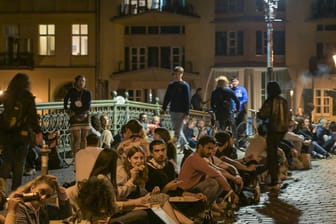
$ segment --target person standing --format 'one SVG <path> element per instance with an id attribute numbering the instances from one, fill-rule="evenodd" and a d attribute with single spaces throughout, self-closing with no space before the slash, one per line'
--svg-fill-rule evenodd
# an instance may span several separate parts
<path id="1" fill-rule="evenodd" d="M 236 106 L 235 111 L 236 112 L 240 111 L 239 110 L 240 103 L 238 99 L 234 93 L 228 86 L 229 82 L 226 76 L 220 76 L 217 80 L 217 85 L 216 89 L 212 91 L 211 98 L 211 108 L 214 113 L 215 113 L 216 119 L 216 120 L 219 124 L 219 128 L 224 131 L 225 130 L 229 127 L 233 128 L 232 127 L 232 117 L 231 104 L 233 100 Z"/>
<path id="2" fill-rule="evenodd" d="M 206 101 L 203 101 L 201 95 L 202 88 L 197 88 L 195 93 L 196 94 L 192 95 L 191 100 L 191 106 L 193 110 L 198 110 L 202 111 L 203 110 L 202 105 L 206 103 Z"/>
<path id="3" fill-rule="evenodd" d="M 7 89 L 0 99 L 0 104 L 4 104 L 4 110 L 1 115 L 1 134 L 4 151 L 2 153 L 4 160 L 3 164 L 0 167 L 0 176 L 2 181 L 9 177 L 11 171 L 13 175 L 11 189 L 14 190 L 21 185 L 25 163 L 29 148 L 32 144 L 43 145 L 43 138 L 36 111 L 35 98 L 30 91 L 31 87 L 30 81 L 28 75 L 18 72 L 10 82 Z"/>
<path id="4" fill-rule="evenodd" d="M 267 145 L 267 158 L 266 164 L 269 173 L 271 177 L 270 189 L 275 189 L 276 191 L 279 187 L 278 173 L 279 169 L 277 152 L 280 141 L 288 130 L 289 116 L 289 112 L 288 103 L 286 99 L 281 96 L 280 97 L 281 91 L 279 84 L 275 81 L 270 81 L 267 85 L 267 94 L 268 96 L 266 100 L 263 104 L 259 112 L 257 113 L 257 117 L 265 122 L 267 127 L 267 135 L 266 139 Z"/>
<path id="5" fill-rule="evenodd" d="M 189 114 L 190 108 L 190 88 L 189 84 L 182 79 L 184 70 L 182 66 L 176 66 L 173 71 L 174 80 L 169 83 L 167 90 L 165 94 L 161 114 L 163 114 L 166 110 L 169 103 L 170 105 L 170 112 L 172 125 L 174 130 L 174 134 L 177 142 L 179 142 L 180 137 L 183 126 L 184 121 Z"/>
<path id="6" fill-rule="evenodd" d="M 68 91 L 64 99 L 64 108 L 70 116 L 70 128 L 72 139 L 71 146 L 74 158 L 76 153 L 81 149 L 87 148 L 86 138 L 90 129 L 89 120 L 89 111 L 91 104 L 91 93 L 86 87 L 86 79 L 83 75 L 79 75 L 75 77 L 75 82 L 74 86 Z M 68 107 L 69 99 L 70 101 L 70 107 Z"/>
<path id="7" fill-rule="evenodd" d="M 239 112 L 236 119 L 236 126 L 237 126 L 243 121 L 246 119 L 247 110 L 248 96 L 246 88 L 240 85 L 239 86 L 239 82 L 238 78 L 233 78 L 231 82 L 231 88 L 234 92 L 240 102 L 240 105 Z"/>

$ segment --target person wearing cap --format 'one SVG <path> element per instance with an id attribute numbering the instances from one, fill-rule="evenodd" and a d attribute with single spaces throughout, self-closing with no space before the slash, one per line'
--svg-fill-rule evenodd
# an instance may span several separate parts
<path id="1" fill-rule="evenodd" d="M 240 101 L 240 105 L 239 112 L 236 119 L 236 123 L 237 127 L 245 118 L 247 113 L 247 111 L 248 96 L 246 88 L 240 85 L 239 86 L 239 82 L 238 78 L 234 77 L 231 81 L 231 89 L 232 89 L 239 100 Z"/>
<path id="2" fill-rule="evenodd" d="M 170 104 L 170 115 L 175 137 L 177 142 L 179 142 L 180 137 L 183 126 L 184 121 L 189 114 L 190 108 L 190 87 L 188 83 L 182 79 L 184 71 L 183 67 L 179 66 L 176 66 L 173 71 L 174 80 L 169 83 L 166 93 L 165 94 L 161 114 L 164 114 L 169 104 Z"/>

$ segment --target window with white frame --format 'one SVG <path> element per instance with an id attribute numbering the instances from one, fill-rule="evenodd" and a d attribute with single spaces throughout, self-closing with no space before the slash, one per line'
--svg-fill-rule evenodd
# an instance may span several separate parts
<path id="1" fill-rule="evenodd" d="M 55 55 L 55 25 L 53 24 L 40 24 L 39 27 L 39 54 L 42 55 Z"/>
<path id="2" fill-rule="evenodd" d="M 131 48 L 131 70 L 133 70 L 144 69 L 146 65 L 146 48 Z"/>
<path id="3" fill-rule="evenodd" d="M 86 24 L 73 24 L 72 27 L 72 55 L 88 55 L 88 25 Z"/>
<path id="4" fill-rule="evenodd" d="M 244 39 L 244 35 L 243 31 L 231 31 L 227 32 L 223 31 L 225 32 L 216 32 L 215 41 L 215 51 L 217 56 L 222 56 L 220 55 L 227 56 L 238 56 L 243 55 L 244 51 L 244 44 L 243 46 Z"/>
<path id="5" fill-rule="evenodd" d="M 158 67 L 170 69 L 174 68 L 176 66 L 184 64 L 184 47 L 156 47 L 154 46 L 146 48 L 142 47 L 125 48 L 126 53 L 125 54 L 125 63 L 127 67 L 127 70 L 136 70 L 143 69 L 149 67 Z"/>
<path id="6" fill-rule="evenodd" d="M 314 101 L 315 111 L 316 115 L 321 116 L 331 116 L 332 114 L 332 98 L 327 94 L 328 90 L 326 89 L 315 89 L 314 97 Z"/>
<path id="7" fill-rule="evenodd" d="M 273 31 L 273 51 L 275 55 L 285 55 L 285 31 Z M 263 55 L 267 54 L 267 32 L 261 31 L 256 31 L 256 55 Z"/>
<path id="8" fill-rule="evenodd" d="M 131 100 L 135 101 L 142 102 L 144 101 L 145 91 L 142 89 L 129 89 L 128 92 L 129 96 L 128 99 Z"/>

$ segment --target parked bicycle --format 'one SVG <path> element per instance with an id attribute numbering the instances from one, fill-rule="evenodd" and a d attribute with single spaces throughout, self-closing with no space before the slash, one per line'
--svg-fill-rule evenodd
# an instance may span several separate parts
<path id="1" fill-rule="evenodd" d="M 256 134 L 257 132 L 257 122 L 256 115 L 258 111 L 253 109 L 248 109 L 248 112 L 250 112 L 250 116 L 248 116 L 246 120 L 241 122 L 237 127 L 236 130 L 236 145 L 240 150 L 245 151 L 246 148 L 249 142 L 249 137 Z"/>

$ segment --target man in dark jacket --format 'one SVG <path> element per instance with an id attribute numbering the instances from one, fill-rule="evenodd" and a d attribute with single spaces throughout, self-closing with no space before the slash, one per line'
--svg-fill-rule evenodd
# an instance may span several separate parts
<path id="1" fill-rule="evenodd" d="M 228 77 L 222 76 L 217 79 L 217 85 L 216 89 L 212 92 L 211 99 L 211 108 L 214 112 L 216 116 L 216 120 L 219 124 L 219 128 L 222 130 L 226 130 L 226 128 L 231 127 L 232 129 L 232 121 L 233 117 L 232 115 L 231 106 L 232 102 L 235 102 L 236 109 L 235 113 L 239 111 L 240 103 L 237 97 L 233 91 L 228 86 L 229 82 L 227 78 Z"/>
<path id="2" fill-rule="evenodd" d="M 169 103 L 170 105 L 170 112 L 172 125 L 174 130 L 174 134 L 177 141 L 179 141 L 180 136 L 183 125 L 184 119 L 189 115 L 190 107 L 190 88 L 189 84 L 182 79 L 184 70 L 182 66 L 176 66 L 173 71 L 174 79 L 173 81 L 169 83 L 164 99 L 161 113 L 164 113 L 166 110 Z"/>
<path id="3" fill-rule="evenodd" d="M 270 81 L 267 86 L 267 93 L 268 97 L 257 114 L 257 117 L 263 120 L 267 123 L 267 136 L 266 140 L 267 144 L 267 160 L 266 164 L 271 178 L 270 188 L 278 189 L 279 187 L 278 173 L 279 169 L 277 152 L 280 141 L 288 130 L 289 116 L 289 110 L 287 100 L 280 96 L 281 92 L 280 87 L 278 83 L 274 81 Z"/>

